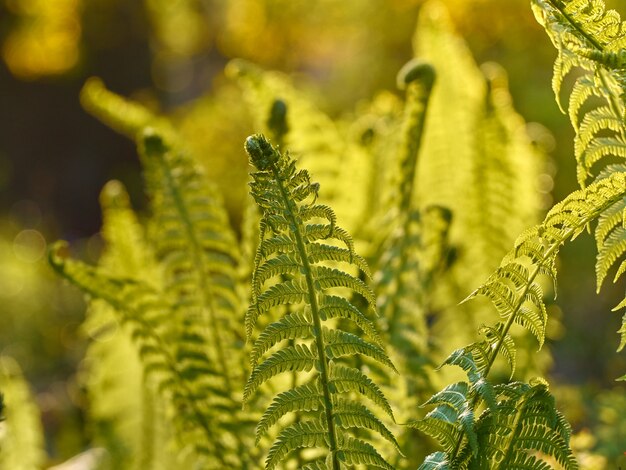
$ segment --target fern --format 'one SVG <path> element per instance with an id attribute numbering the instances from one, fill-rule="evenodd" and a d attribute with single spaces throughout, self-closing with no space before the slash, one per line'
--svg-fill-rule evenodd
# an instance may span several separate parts
<path id="1" fill-rule="evenodd" d="M 153 231 L 156 256 L 165 266 L 166 290 L 176 297 L 179 307 L 175 311 L 175 315 L 179 315 L 184 334 L 196 334 L 202 337 L 202 331 L 210 330 L 211 336 L 207 343 L 213 346 L 214 362 L 218 367 L 228 393 L 234 393 L 230 383 L 233 369 L 227 362 L 228 348 L 235 345 L 222 344 L 235 329 L 233 321 L 239 299 L 235 292 L 235 266 L 237 257 L 236 244 L 225 213 L 221 208 L 221 200 L 204 181 L 201 173 L 191 165 L 186 156 L 169 148 L 158 135 L 147 133 L 142 142 L 142 153 L 146 170 L 147 189 L 153 205 L 153 222 L 158 229 Z"/>
<path id="2" fill-rule="evenodd" d="M 519 233 L 524 229 L 540 221 L 540 194 L 535 190 L 537 177 L 542 172 L 543 156 L 533 145 L 522 118 L 514 111 L 508 90 L 506 76 L 502 69 L 493 63 L 478 67 L 463 40 L 454 29 L 446 9 L 439 1 L 429 1 L 422 7 L 414 41 L 415 56 L 432 64 L 437 71 L 437 81 L 434 85 L 428 111 L 428 127 L 424 136 L 418 167 L 416 200 L 421 206 L 440 205 L 450 209 L 456 218 L 450 236 L 459 258 L 453 273 L 461 291 L 473 288 L 476 278 L 486 278 L 497 265 Z"/>
<path id="3" fill-rule="evenodd" d="M 400 415 L 411 416 L 417 404 L 434 391 L 430 386 L 427 367 L 432 364 L 429 354 L 431 337 L 427 323 L 430 305 L 430 293 L 435 280 L 444 268 L 448 246 L 447 237 L 451 219 L 451 211 L 439 206 L 431 206 L 421 209 L 415 201 L 417 170 L 421 141 L 424 134 L 429 99 L 436 75 L 431 66 L 418 60 L 412 60 L 398 73 L 398 87 L 407 90 L 404 114 L 398 124 L 400 136 L 396 145 L 388 145 L 387 155 L 383 154 L 392 170 L 389 176 L 394 175 L 381 188 L 380 193 L 388 199 L 379 206 L 385 213 L 374 214 L 370 225 L 377 248 L 373 250 L 375 271 L 373 286 L 378 298 L 378 306 L 387 340 L 403 378 L 401 387 L 394 386 L 389 395 Z M 408 430 L 397 437 L 407 452 L 407 458 L 415 460 L 423 451 L 422 445 L 418 445 L 420 438 L 415 430 Z M 400 466 L 404 463 L 398 458 L 393 465 Z"/>
<path id="4" fill-rule="evenodd" d="M 388 203 L 388 207 L 392 207 L 391 215 L 386 217 L 384 221 L 389 226 L 389 219 L 397 228 L 397 233 L 391 234 L 385 242 L 382 256 L 383 264 L 399 263 L 398 267 L 384 266 L 379 274 L 381 278 L 377 287 L 384 295 L 381 304 L 381 312 L 388 322 L 388 328 L 393 336 L 396 332 L 400 317 L 399 304 L 406 295 L 406 281 L 411 248 L 420 244 L 419 237 L 414 226 L 419 226 L 420 214 L 414 209 L 413 196 L 418 154 L 424 127 L 426 109 L 435 78 L 435 72 L 431 66 L 420 62 L 407 64 L 404 70 L 400 72 L 398 80 L 400 85 L 407 88 L 407 99 L 401 143 L 399 147 L 402 154 L 398 159 L 399 167 L 395 174 L 401 175 L 401 180 L 392 186 L 400 189 L 395 201 Z M 418 326 L 417 331 L 424 334 L 426 328 Z"/>
<path id="5" fill-rule="evenodd" d="M 620 204 L 626 193 L 626 174 L 616 173 L 572 194 L 551 209 L 542 224 L 526 231 L 517 239 L 515 248 L 504 260 L 500 267 L 485 284 L 472 293 L 468 299 L 480 295 L 489 297 L 503 320 L 485 331 L 488 340 L 474 343 L 452 354 L 446 363 L 457 364 L 467 371 L 472 385 L 480 383 L 487 377 L 497 357 L 502 354 L 513 370 L 515 363 L 515 345 L 509 333 L 513 324 L 519 324 L 533 334 L 541 347 L 544 340 L 547 317 L 542 290 L 537 278 L 541 273 L 556 282 L 556 257 L 561 246 L 581 233 L 593 221 L 614 204 Z M 519 410 L 525 400 L 521 394 L 512 402 L 489 407 L 492 418 L 474 421 L 478 404 L 486 399 L 478 393 L 468 393 L 467 404 L 452 406 L 447 401 L 439 402 L 439 397 L 433 401 L 443 408 L 428 415 L 415 426 L 439 439 L 444 448 L 448 462 L 453 466 L 479 458 L 482 466 L 500 463 L 503 449 L 507 449 L 507 466 L 495 468 L 507 468 L 513 462 L 529 469 L 536 460 L 523 457 L 528 449 L 517 440 L 507 443 L 491 436 L 502 421 L 508 422 L 512 410 Z M 533 449 L 554 457 L 566 468 L 578 468 L 567 445 L 567 439 L 556 440 L 541 426 L 536 426 L 532 420 L 525 424 L 523 412 L 515 420 L 514 435 L 524 436 L 519 441 L 532 443 Z M 464 421 L 463 414 L 472 415 L 470 423 Z M 446 390 L 435 396 L 448 397 Z"/>
<path id="6" fill-rule="evenodd" d="M 356 368 L 340 365 L 339 358 L 359 354 L 394 369 L 393 365 L 379 346 L 333 326 L 335 318 L 352 319 L 366 331 L 373 331 L 370 321 L 357 310 L 346 296 L 347 291 L 357 293 L 373 308 L 374 296 L 364 283 L 348 272 L 326 265 L 339 262 L 364 270 L 366 265 L 354 252 L 350 236 L 336 225 L 335 215 L 330 208 L 316 203 L 319 184 L 311 183 L 308 171 L 298 170 L 290 157 L 275 150 L 263 136 L 252 136 L 246 142 L 246 149 L 257 171 L 252 174 L 251 192 L 261 210 L 261 241 L 257 253 L 253 278 L 253 300 L 245 319 L 247 335 L 250 339 L 259 317 L 277 306 L 293 305 L 293 312 L 266 327 L 254 343 L 253 369 L 244 391 L 244 402 L 248 402 L 256 389 L 263 383 L 285 371 L 314 372 L 305 383 L 277 396 L 264 415 L 257 429 L 258 436 L 287 413 L 296 411 L 308 415 L 308 419 L 295 421 L 282 429 L 268 453 L 266 468 L 273 469 L 293 451 L 305 447 L 328 448 L 327 468 L 338 469 L 343 465 L 363 464 L 376 468 L 392 468 L 371 445 L 346 433 L 349 428 L 364 429 L 379 434 L 397 446 L 396 440 L 378 418 L 362 405 L 347 401 L 339 396 L 344 392 L 359 392 L 377 402 L 391 415 L 389 405 L 377 387 Z M 279 348 L 264 360 L 258 357 L 270 348 Z M 266 288 L 271 279 L 279 274 L 285 276 Z M 285 339 L 293 340 L 287 345 L 281 345 Z M 333 240 L 346 247 L 332 245 Z M 321 461 L 309 465 L 321 466 Z"/>
<path id="7" fill-rule="evenodd" d="M 574 69 L 581 72 L 575 80 L 569 96 L 568 109 L 570 120 L 576 132 L 575 147 L 578 181 L 581 186 L 588 184 L 589 179 L 597 180 L 617 172 L 626 171 L 623 161 L 626 156 L 626 127 L 623 120 L 626 115 L 624 98 L 626 90 L 626 65 L 623 60 L 626 41 L 626 28 L 618 13 L 613 10 L 606 10 L 603 1 L 581 1 L 537 0 L 532 3 L 538 21 L 542 24 L 558 51 L 554 67 L 553 88 L 560 106 L 564 80 Z M 595 232 L 598 254 L 596 261 L 597 287 L 598 291 L 609 272 L 626 253 L 626 246 L 624 242 L 623 213 L 626 201 L 622 200 L 612 205 L 601 215 Z M 626 344 L 626 315 L 620 330 L 621 340 L 618 351 L 623 349 Z M 621 276 L 626 268 L 626 264 L 623 260 L 617 268 L 614 278 L 614 283 Z M 614 310 L 622 308 L 626 302 L 621 302 Z"/>
<path id="8" fill-rule="evenodd" d="M 90 408 L 89 418 L 93 425 L 95 433 L 94 440 L 110 452 L 103 468 L 167 468 L 173 465 L 176 459 L 183 459 L 179 448 L 171 444 L 173 435 L 167 416 L 167 407 L 150 380 L 144 377 L 143 367 L 128 329 L 120 326 L 118 319 L 121 313 L 113 311 L 111 306 L 102 300 L 94 300 L 89 303 L 88 313 L 82 329 L 95 341 L 90 342 L 86 355 L 87 364 L 84 382 L 89 396 Z M 100 199 L 103 213 L 103 223 L 102 232 L 105 243 L 105 250 L 98 264 L 112 275 L 150 282 L 154 289 L 162 288 L 162 274 L 129 201 L 123 186 L 118 181 L 111 181 L 103 188 Z"/>
<path id="9" fill-rule="evenodd" d="M 573 83 L 567 106 L 570 119 L 576 132 L 575 151 L 579 184 L 584 187 L 590 177 L 598 176 L 596 164 L 608 157 L 626 158 L 623 91 L 626 84 L 626 77 L 622 52 L 626 41 L 626 32 L 618 13 L 613 10 L 606 10 L 603 1 L 537 0 L 532 3 L 538 21 L 544 26 L 558 52 L 558 56 L 555 62 L 552 85 L 560 107 L 564 110 L 561 97 L 565 78 L 574 70 L 582 71 Z"/>
<path id="10" fill-rule="evenodd" d="M 565 469 L 578 469 L 577 464 L 569 448 L 570 428 L 564 418 L 556 409 L 554 400 L 543 381 L 528 384 L 516 381 L 494 387 L 485 379 L 470 350 L 461 349 L 454 352 L 444 364 L 458 365 L 468 373 L 469 382 L 458 382 L 450 385 L 431 397 L 423 406 L 436 406 L 423 419 L 408 423 L 409 427 L 414 427 L 436 439 L 444 449 L 429 455 L 419 468 L 423 470 L 432 469 L 471 468 L 507 469 L 512 468 L 551 469 L 544 457 L 554 458 Z M 480 414 L 477 405 L 482 400 L 488 405 Z"/>
<path id="11" fill-rule="evenodd" d="M 95 298 L 101 298 L 114 308 L 123 323 L 129 325 L 145 374 L 155 385 L 159 395 L 175 409 L 179 435 L 197 455 L 217 455 L 210 464 L 222 468 L 244 468 L 254 461 L 255 454 L 243 451 L 250 436 L 240 431 L 253 423 L 239 409 L 244 355 L 237 353 L 243 344 L 235 320 L 240 303 L 239 293 L 235 287 L 238 258 L 237 244 L 219 196 L 190 156 L 183 150 L 178 138 L 167 121 L 153 115 L 140 105 L 126 101 L 102 88 L 97 82 L 88 82 L 82 98 L 96 115 L 128 135 L 136 135 L 152 210 L 148 231 L 159 273 L 163 274 L 162 282 L 152 286 L 143 280 L 128 278 L 128 273 L 113 274 L 102 269 L 96 269 L 63 258 L 58 250 L 53 252 L 52 261 L 57 270 Z M 142 129 L 147 122 L 157 127 Z"/>
<path id="12" fill-rule="evenodd" d="M 92 77 L 84 85 L 80 94 L 80 100 L 84 109 L 95 116 L 105 124 L 116 131 L 134 140 L 140 130 L 149 126 L 168 129 L 170 134 L 172 133 L 169 123 L 163 118 L 158 116 L 138 103 L 127 100 L 108 90 L 100 78 Z"/>
<path id="13" fill-rule="evenodd" d="M 475 448 L 480 450 L 469 459 L 469 466 L 475 465 L 479 468 L 492 468 L 497 469 L 520 468 L 534 469 L 551 467 L 542 461 L 540 455 L 551 455 L 564 469 L 578 467 L 568 447 L 571 430 L 561 414 L 556 410 L 554 399 L 549 393 L 546 385 L 541 382 L 529 385 L 524 383 L 514 382 L 498 387 L 497 391 L 500 400 L 496 406 L 496 412 L 488 410 L 482 414 L 476 424 L 476 435 Z"/>
<path id="14" fill-rule="evenodd" d="M 167 305 L 159 302 L 157 292 L 147 286 L 134 282 L 112 278 L 82 263 L 67 258 L 63 253 L 64 244 L 57 244 L 51 251 L 51 264 L 59 273 L 93 297 L 106 301 L 121 316 L 120 320 L 132 329 L 131 335 L 135 343 L 145 372 L 165 397 L 173 401 L 177 409 L 176 419 L 182 433 L 196 448 L 200 455 L 211 450 L 217 444 L 211 436 L 210 419 L 203 403 L 209 393 L 218 393 L 219 389 L 206 390 L 197 392 L 189 388 L 192 370 L 188 369 L 186 373 L 178 364 L 177 358 L 169 351 L 159 329 L 165 326 L 168 313 Z M 210 369 L 196 367 L 196 373 L 216 373 Z M 191 433 L 185 431 L 189 423 L 194 423 Z M 204 436 L 200 439 L 197 435 L 192 438 L 199 430 Z"/>

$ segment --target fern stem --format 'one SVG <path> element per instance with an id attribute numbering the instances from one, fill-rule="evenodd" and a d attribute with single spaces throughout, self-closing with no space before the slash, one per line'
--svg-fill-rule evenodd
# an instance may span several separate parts
<path id="1" fill-rule="evenodd" d="M 415 185 L 417 164 L 423 133 L 427 108 L 433 85 L 435 81 L 435 71 L 431 65 L 420 62 L 416 63 L 410 62 L 399 72 L 399 85 L 407 88 L 407 104 L 405 112 L 403 135 L 402 156 L 400 160 L 400 173 L 403 177 L 400 183 L 400 191 L 401 199 L 399 208 L 401 213 L 408 214 L 412 204 Z"/>
<path id="2" fill-rule="evenodd" d="M 141 452 L 139 460 L 139 468 L 150 468 L 154 466 L 154 458 L 155 454 L 154 450 L 155 434 L 154 429 L 156 425 L 155 413 L 156 413 L 155 407 L 156 405 L 153 398 L 152 392 L 149 388 L 147 382 L 147 377 L 144 370 L 142 389 L 142 425 L 141 448 Z"/>
<path id="3" fill-rule="evenodd" d="M 283 201 L 288 209 L 287 213 L 292 223 L 292 228 L 306 280 L 312 316 L 314 324 L 314 332 L 316 347 L 318 352 L 320 371 L 320 383 L 324 397 L 324 407 L 328 429 L 329 449 L 333 470 L 340 470 L 340 465 L 337 454 L 337 438 L 334 421 L 332 400 L 329 387 L 328 359 L 325 352 L 324 343 L 322 335 L 322 326 L 311 267 L 309 261 L 301 229 L 301 222 L 294 216 L 295 208 L 293 203 L 289 197 L 286 189 L 283 184 L 282 177 L 277 168 L 275 163 L 271 163 L 271 169 L 274 177 L 278 184 Z"/>
<path id="4" fill-rule="evenodd" d="M 409 257 L 404 253 L 408 247 L 406 239 L 410 229 L 412 204 L 416 178 L 418 158 L 423 134 L 426 114 L 429 100 L 435 80 L 435 71 L 431 65 L 425 63 L 412 61 L 405 65 L 398 75 L 399 87 L 407 89 L 406 107 L 404 120 L 403 133 L 402 154 L 400 160 L 400 175 L 403 175 L 400 184 L 400 199 L 398 208 L 402 218 L 402 232 L 405 236 L 401 244 L 401 250 L 397 292 L 401 293 L 404 289 L 404 278 L 401 274 L 405 272 Z M 398 313 L 397 300 L 398 296 L 394 296 L 391 307 L 391 318 L 389 318 L 389 335 L 394 336 L 398 321 Z"/>

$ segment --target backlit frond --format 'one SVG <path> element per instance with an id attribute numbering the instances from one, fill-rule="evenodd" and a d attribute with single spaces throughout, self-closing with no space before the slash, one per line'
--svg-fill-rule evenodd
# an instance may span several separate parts
<path id="1" fill-rule="evenodd" d="M 377 417 L 363 405 L 340 398 L 344 394 L 365 396 L 391 414 L 389 404 L 378 387 L 359 370 L 340 363 L 357 355 L 396 370 L 380 345 L 380 339 L 371 320 L 355 306 L 354 297 L 373 309 L 375 301 L 374 295 L 366 284 L 354 275 L 353 271 L 369 272 L 364 260 L 354 253 L 352 240 L 346 232 L 337 226 L 333 210 L 316 202 L 320 185 L 311 182 L 307 171 L 297 169 L 290 157 L 275 150 L 263 136 L 251 136 L 246 142 L 246 149 L 257 171 L 253 173 L 252 194 L 261 210 L 261 239 L 255 260 L 252 303 L 246 316 L 246 331 L 250 339 L 260 315 L 268 315 L 278 307 L 289 307 L 280 319 L 269 324 L 254 341 L 252 357 L 253 369 L 244 391 L 244 401 L 248 401 L 261 384 L 286 371 L 305 373 L 309 381 L 277 395 L 257 426 L 258 438 L 286 414 L 297 413 L 296 421 L 282 428 L 268 454 L 265 468 L 272 469 L 287 459 L 292 451 L 309 447 L 328 449 L 327 468 L 337 470 L 343 465 L 365 464 L 371 467 L 392 468 L 370 444 L 349 436 L 348 430 L 363 429 L 379 435 L 398 447 L 393 435 Z M 351 332 L 342 330 L 336 319 L 352 323 L 372 338 L 373 343 Z M 268 358 L 263 355 L 272 348 L 277 348 Z M 321 462 L 307 464 L 312 468 L 320 467 Z"/>

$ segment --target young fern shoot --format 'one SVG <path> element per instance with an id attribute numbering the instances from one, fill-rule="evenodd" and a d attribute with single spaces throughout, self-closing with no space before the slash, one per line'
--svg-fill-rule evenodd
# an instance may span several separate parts
<path id="1" fill-rule="evenodd" d="M 251 359 L 253 369 L 244 391 L 244 403 L 248 402 L 260 385 L 281 373 L 289 371 L 299 371 L 305 382 L 276 396 L 257 426 L 257 439 L 288 413 L 298 412 L 301 418 L 284 426 L 269 451 L 266 462 L 267 470 L 275 469 L 292 451 L 303 448 L 327 448 L 327 453 L 306 464 L 303 468 L 338 470 L 346 466 L 362 464 L 370 468 L 393 469 L 372 445 L 360 438 L 368 431 L 378 434 L 399 448 L 394 435 L 367 407 L 344 395 L 364 395 L 393 418 L 390 406 L 378 386 L 361 371 L 347 362 L 341 363 L 341 358 L 358 354 L 396 370 L 384 350 L 373 322 L 354 306 L 346 293 L 351 291 L 363 297 L 373 311 L 375 301 L 373 293 L 364 283 L 348 271 L 333 267 L 341 263 L 353 271 L 359 270 L 369 276 L 369 271 L 365 261 L 354 252 L 353 242 L 349 234 L 338 226 L 332 208 L 316 203 L 319 185 L 311 182 L 307 170 L 297 170 L 295 163 L 289 156 L 278 151 L 261 135 L 248 137 L 245 147 L 252 163 L 258 171 L 252 173 L 251 193 L 261 210 L 260 234 L 261 240 L 257 251 L 252 282 L 252 302 L 245 319 L 247 338 L 251 338 L 258 318 L 275 307 L 291 305 L 290 310 L 278 320 L 266 326 L 254 342 Z M 337 328 L 337 319 L 348 320 L 356 324 L 372 341 Z M 347 433 L 349 428 L 356 428 L 356 438 Z M 263 355 L 272 349 L 273 353 L 263 360 Z"/>

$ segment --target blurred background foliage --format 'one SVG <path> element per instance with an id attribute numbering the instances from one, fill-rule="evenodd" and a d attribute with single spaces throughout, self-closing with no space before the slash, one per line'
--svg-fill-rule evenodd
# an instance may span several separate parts
<path id="1" fill-rule="evenodd" d="M 137 208 L 144 205 L 137 160 L 132 144 L 86 115 L 79 105 L 79 91 L 88 76 L 99 76 L 111 90 L 136 99 L 153 110 L 169 115 L 225 193 L 230 214 L 237 225 L 244 204 L 247 161 L 241 150 L 243 138 L 254 130 L 241 90 L 223 72 L 230 58 L 244 58 L 267 68 L 292 74 L 296 83 L 312 95 L 314 103 L 335 118 L 386 89 L 395 93 L 395 73 L 411 56 L 411 40 L 422 0 L 146 0 L 139 2 L 115 0 L 0 0 L 0 297 L 3 307 L 0 317 L 0 354 L 15 358 L 30 383 L 42 414 L 51 464 L 62 461 L 83 450 L 89 438 L 80 413 L 85 400 L 77 377 L 86 342 L 78 327 L 83 319 L 82 300 L 54 278 L 45 264 L 46 241 L 63 238 L 79 244 L 87 259 L 96 260 L 100 251 L 98 193 L 106 181 L 114 177 L 125 183 Z M 566 414 L 581 433 L 580 452 L 599 452 L 611 463 L 626 451 L 626 389 L 613 381 L 626 370 L 626 359 L 614 353 L 618 343 L 619 316 L 610 314 L 610 306 L 616 304 L 619 288 L 597 297 L 593 275 L 594 251 L 592 237 L 583 237 L 563 250 L 558 306 L 553 306 L 565 328 L 563 337 L 552 345 L 554 360 L 552 375 L 560 385 L 560 395 Z M 552 179 L 543 182 L 555 201 L 576 187 L 571 128 L 555 104 L 550 83 L 555 52 L 524 0 L 445 0 L 457 29 L 466 39 L 478 63 L 496 61 L 506 69 L 514 106 L 527 121 L 540 123 L 552 131 Z M 606 4 L 619 8 L 618 0 Z"/>

